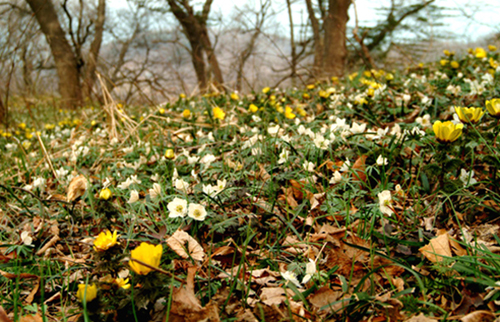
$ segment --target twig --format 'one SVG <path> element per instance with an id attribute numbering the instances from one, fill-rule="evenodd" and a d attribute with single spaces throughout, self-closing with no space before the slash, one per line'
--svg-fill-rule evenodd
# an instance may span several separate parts
<path id="1" fill-rule="evenodd" d="M 50 168 L 53 173 L 54 177 L 57 179 L 59 179 L 57 174 L 54 168 L 50 158 L 46 150 L 45 146 L 38 133 L 37 131 L 36 134 L 39 143 L 42 149 L 42 151 L 46 160 L 49 165 Z"/>

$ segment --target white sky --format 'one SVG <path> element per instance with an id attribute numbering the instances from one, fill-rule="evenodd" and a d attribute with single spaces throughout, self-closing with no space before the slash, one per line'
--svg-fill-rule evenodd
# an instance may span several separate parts
<path id="1" fill-rule="evenodd" d="M 456 39 L 466 42 L 471 41 L 494 32 L 500 32 L 500 21 L 498 17 L 500 13 L 500 0 L 437 0 L 434 4 L 449 9 L 448 14 L 456 15 L 440 20 L 448 26 L 440 30 L 453 33 L 457 36 Z M 369 26 L 374 24 L 377 20 L 382 18 L 378 13 L 376 9 L 384 5 L 390 4 L 390 0 L 356 0 L 356 5 L 358 16 L 360 26 Z M 212 11 L 214 13 L 220 12 L 224 18 L 229 18 L 236 8 L 236 6 L 241 6 L 246 3 L 251 4 L 257 7 L 260 0 L 214 0 Z M 285 0 L 273 0 L 273 9 L 279 13 L 275 18 L 282 26 L 282 28 L 288 28 L 288 19 Z M 298 24 L 302 21 L 306 21 L 307 14 L 303 0 L 297 0 L 292 6 L 294 13 L 294 23 Z M 114 8 L 123 8 L 127 6 L 127 0 L 110 0 L 110 6 Z M 354 26 L 355 19 L 353 6 L 351 6 L 349 14 L 350 18 L 349 25 Z M 201 1 L 195 1 L 192 3 L 201 3 Z M 470 19 L 464 18 L 467 15 Z"/>

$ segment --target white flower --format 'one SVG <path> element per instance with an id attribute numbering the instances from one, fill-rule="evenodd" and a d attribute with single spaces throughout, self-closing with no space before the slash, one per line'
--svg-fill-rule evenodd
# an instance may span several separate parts
<path id="1" fill-rule="evenodd" d="M 474 171 L 472 170 L 469 172 L 468 173 L 465 169 L 461 169 L 461 172 L 459 178 L 463 183 L 465 188 L 466 187 L 477 183 L 477 181 L 474 177 Z"/>
<path id="2" fill-rule="evenodd" d="M 297 278 L 297 276 L 294 272 L 288 271 L 284 272 L 284 273 L 282 272 L 280 273 L 283 278 L 288 282 L 292 282 L 293 284 L 299 288 L 301 288 L 302 287 L 300 283 Z"/>
<path id="3" fill-rule="evenodd" d="M 400 196 L 404 197 L 405 193 L 403 189 L 402 189 L 400 184 L 397 184 L 395 187 L 395 193 Z"/>
<path id="4" fill-rule="evenodd" d="M 260 117 L 254 114 L 252 116 L 252 120 L 257 123 L 261 122 L 262 120 Z"/>
<path id="5" fill-rule="evenodd" d="M 69 172 L 69 170 L 67 170 L 62 167 L 60 169 L 56 170 L 55 171 L 58 178 L 62 178 L 66 176 Z"/>
<path id="6" fill-rule="evenodd" d="M 350 161 L 347 158 L 346 160 L 342 165 L 340 169 L 340 172 L 344 172 L 348 171 L 351 165 Z"/>
<path id="7" fill-rule="evenodd" d="M 221 192 L 225 189 L 227 182 L 227 180 L 226 179 L 220 180 L 218 178 L 217 183 L 217 184 L 216 188 L 219 194 Z"/>
<path id="8" fill-rule="evenodd" d="M 404 94 L 402 98 L 405 106 L 408 105 L 411 99 L 411 95 L 407 94 Z"/>
<path id="9" fill-rule="evenodd" d="M 187 160 L 188 164 L 190 164 L 191 165 L 196 163 L 201 158 L 197 156 L 189 157 L 191 156 L 187 156 Z"/>
<path id="10" fill-rule="evenodd" d="M 188 205 L 186 200 L 177 197 L 167 205 L 167 209 L 169 210 L 169 218 L 184 217 L 185 217 L 187 211 L 187 207 Z"/>
<path id="11" fill-rule="evenodd" d="M 391 196 L 391 194 L 389 190 L 385 190 L 383 191 L 377 195 L 379 199 L 379 203 L 380 211 L 384 214 L 390 216 L 393 214 L 393 210 L 388 206 L 390 206 L 392 201 Z"/>
<path id="12" fill-rule="evenodd" d="M 304 277 L 303 276 L 302 284 L 304 284 L 308 282 L 316 272 L 316 262 L 311 259 L 309 259 L 309 263 L 306 264 L 306 273 Z"/>
<path id="13" fill-rule="evenodd" d="M 102 185 L 103 187 L 101 188 L 105 189 L 109 187 L 110 185 L 111 187 L 111 180 L 107 177 L 106 176 L 105 180 Z"/>
<path id="14" fill-rule="evenodd" d="M 154 183 L 152 188 L 150 189 L 149 190 L 149 194 L 152 199 L 156 199 L 157 197 L 161 196 L 161 192 L 162 190 L 161 185 L 157 183 Z"/>
<path id="15" fill-rule="evenodd" d="M 175 188 L 185 193 L 189 192 L 188 191 L 189 183 L 185 181 L 182 179 L 176 179 L 174 182 L 174 184 Z"/>
<path id="16" fill-rule="evenodd" d="M 38 188 L 43 191 L 45 188 L 46 183 L 46 179 L 42 177 L 36 177 L 33 182 L 32 185 L 33 188 Z"/>
<path id="17" fill-rule="evenodd" d="M 314 172 L 314 167 L 315 169 L 314 163 L 307 161 L 305 161 L 303 165 L 303 167 L 306 171 L 310 172 Z"/>
<path id="18" fill-rule="evenodd" d="M 455 96 L 458 96 L 461 92 L 461 87 L 458 85 L 455 86 L 451 84 L 445 89 L 450 92 Z"/>
<path id="19" fill-rule="evenodd" d="M 339 183 L 342 179 L 342 176 L 340 172 L 339 171 L 335 171 L 332 178 L 330 179 L 329 183 L 331 184 L 335 184 Z"/>
<path id="20" fill-rule="evenodd" d="M 202 221 L 206 219 L 207 213 L 203 205 L 190 203 L 188 209 L 188 216 L 194 219 L 195 220 Z"/>
<path id="21" fill-rule="evenodd" d="M 350 129 L 350 130 L 353 134 L 357 134 L 362 133 L 366 130 L 366 126 L 368 126 L 364 123 L 360 125 L 355 122 L 354 121 Z"/>
<path id="22" fill-rule="evenodd" d="M 329 149 L 328 148 L 330 144 L 330 141 L 324 138 L 322 134 L 316 133 L 313 141 L 316 147 L 323 150 Z"/>
<path id="23" fill-rule="evenodd" d="M 289 151 L 285 149 L 283 149 L 281 153 L 279 155 L 279 160 L 277 162 L 278 164 L 282 164 L 286 162 L 288 159 L 289 155 Z"/>
<path id="24" fill-rule="evenodd" d="M 130 197 L 128 201 L 126 202 L 130 204 L 135 202 L 139 200 L 139 194 L 137 190 L 132 190 L 130 193 Z"/>
<path id="25" fill-rule="evenodd" d="M 211 164 L 213 162 L 217 159 L 216 158 L 214 155 L 210 154 L 207 154 L 201 158 L 200 163 L 207 165 Z"/>
<path id="26" fill-rule="evenodd" d="M 218 192 L 215 188 L 215 187 L 209 184 L 208 185 L 204 185 L 202 186 L 202 190 L 203 192 L 211 197 L 215 197 L 216 196 Z"/>
<path id="27" fill-rule="evenodd" d="M 423 95 L 423 97 L 421 99 L 421 104 L 424 106 L 430 106 L 432 103 L 432 99 L 430 98 L 425 95 Z"/>
<path id="28" fill-rule="evenodd" d="M 387 165 L 388 163 L 388 162 L 387 158 L 385 158 L 381 155 L 379 155 L 376 161 L 376 163 L 378 166 Z"/>
<path id="29" fill-rule="evenodd" d="M 253 156 L 257 156 L 262 154 L 262 151 L 260 147 L 255 147 L 257 148 L 253 148 L 251 149 L 251 153 Z"/>
<path id="30" fill-rule="evenodd" d="M 127 178 L 125 182 L 123 182 L 117 186 L 118 188 L 123 189 L 128 189 L 130 185 L 135 184 L 133 183 L 140 184 L 141 182 L 142 181 L 138 179 L 136 175 L 133 175 L 128 178 Z"/>
<path id="31" fill-rule="evenodd" d="M 152 174 L 151 179 L 153 181 L 159 181 L 160 177 L 161 176 L 157 173 L 153 175 Z"/>
<path id="32" fill-rule="evenodd" d="M 28 231 L 23 231 L 21 234 L 21 240 L 24 244 L 28 246 L 31 245 L 33 240 Z"/>
<path id="33" fill-rule="evenodd" d="M 418 117 L 416 118 L 416 122 L 420 124 L 422 127 L 427 128 L 431 126 L 430 115 L 428 114 L 426 114 L 422 117 Z"/>
<path id="34" fill-rule="evenodd" d="M 269 126 L 267 130 L 270 135 L 273 136 L 277 134 L 278 134 L 279 130 L 280 130 L 280 126 L 278 125 L 274 125 L 276 126 Z"/>

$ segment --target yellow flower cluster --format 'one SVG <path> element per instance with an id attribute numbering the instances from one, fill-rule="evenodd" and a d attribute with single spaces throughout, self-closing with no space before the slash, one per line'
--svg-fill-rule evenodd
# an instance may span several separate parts
<path id="1" fill-rule="evenodd" d="M 213 117 L 216 119 L 224 120 L 226 113 L 219 107 L 215 107 L 212 109 Z"/>
<path id="2" fill-rule="evenodd" d="M 469 107 L 471 108 L 455 106 L 455 110 L 461 122 L 469 124 L 474 124 L 478 123 L 481 118 L 484 114 L 484 112 L 482 108 L 478 107 Z"/>

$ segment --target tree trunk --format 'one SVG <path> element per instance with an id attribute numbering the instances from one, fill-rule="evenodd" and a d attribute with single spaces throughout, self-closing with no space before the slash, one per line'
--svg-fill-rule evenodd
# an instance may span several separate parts
<path id="1" fill-rule="evenodd" d="M 325 39 L 324 41 L 325 45 L 323 58 L 324 62 L 323 76 L 326 77 L 343 75 L 347 56 L 346 39 L 346 25 L 349 19 L 348 14 L 348 10 L 352 0 L 329 0 L 329 6 L 327 14 L 324 20 Z"/>
<path id="2" fill-rule="evenodd" d="M 289 20 L 290 28 L 290 35 L 291 57 L 291 83 L 292 87 L 295 87 L 295 80 L 297 73 L 296 68 L 297 70 L 297 58 L 295 42 L 294 37 L 294 28 L 292 12 L 291 5 L 291 1 L 287 0 L 287 7 Z"/>
<path id="3" fill-rule="evenodd" d="M 82 104 L 82 95 L 76 58 L 69 43 L 68 42 L 62 29 L 56 12 L 51 0 L 26 0 L 34 13 L 42 31 L 46 37 L 47 41 L 50 46 L 52 55 L 54 59 L 59 80 L 59 91 L 62 98 L 63 104 L 70 108 L 76 108 Z"/>
<path id="4" fill-rule="evenodd" d="M 191 56 L 194 69 L 197 77 L 199 90 L 202 92 L 206 91 L 208 86 L 207 82 L 206 67 L 204 57 L 203 47 L 199 40 L 200 39 L 194 39 L 189 41 L 192 49 L 191 52 Z"/>
<path id="5" fill-rule="evenodd" d="M 310 21 L 313 33 L 314 51 L 314 60 L 312 70 L 312 74 L 313 78 L 317 78 L 321 76 L 321 74 L 323 63 L 323 56 L 324 46 L 320 31 L 320 25 L 318 19 L 316 18 L 312 4 L 312 0 L 305 0 Z"/>
<path id="6" fill-rule="evenodd" d="M 97 62 L 102 42 L 104 27 L 106 8 L 106 0 L 99 0 L 97 11 L 97 15 L 95 25 L 95 35 L 90 47 L 88 58 L 86 66 L 86 74 L 84 86 L 85 86 L 85 93 L 86 97 L 90 98 L 96 79 L 96 72 Z"/>
<path id="7" fill-rule="evenodd" d="M 208 34 L 208 30 L 206 29 L 206 25 L 204 25 L 203 27 L 202 25 L 203 31 L 202 30 L 203 36 L 203 44 L 207 57 L 209 63 L 213 73 L 215 81 L 215 85 L 220 88 L 223 83 L 224 83 L 222 72 L 219 65 L 217 58 L 214 51 Z"/>

